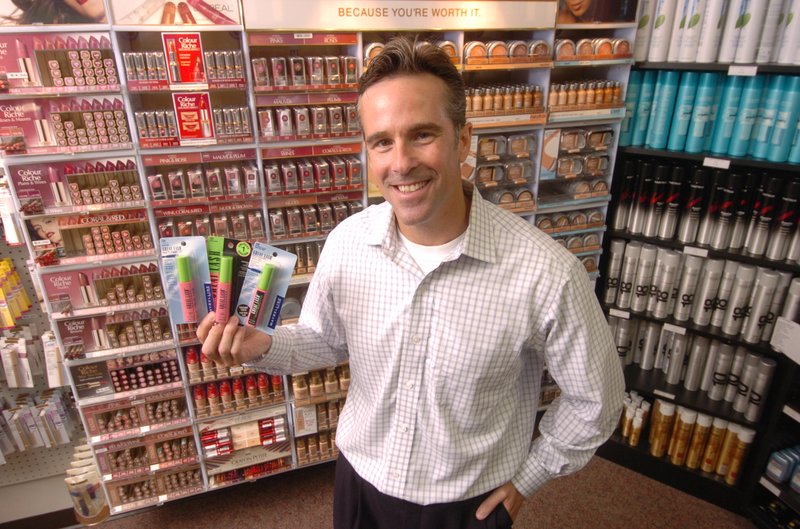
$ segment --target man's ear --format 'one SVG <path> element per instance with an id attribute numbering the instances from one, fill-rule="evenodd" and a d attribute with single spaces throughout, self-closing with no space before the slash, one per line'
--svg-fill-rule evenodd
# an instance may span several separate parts
<path id="1" fill-rule="evenodd" d="M 471 137 L 472 127 L 472 123 L 467 122 L 461 128 L 459 132 L 458 145 L 459 143 L 459 158 L 460 162 L 464 162 L 469 154 Z"/>

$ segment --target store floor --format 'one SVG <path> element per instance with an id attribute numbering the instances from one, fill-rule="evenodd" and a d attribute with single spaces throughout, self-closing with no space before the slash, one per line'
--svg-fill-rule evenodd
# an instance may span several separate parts
<path id="1" fill-rule="evenodd" d="M 514 525 L 514 529 L 703 529 L 712 528 L 739 529 L 756 529 L 748 520 L 600 458 L 596 456 L 580 473 L 551 482 L 526 502 Z M 160 529 L 171 528 L 216 529 L 221 527 L 243 529 L 327 529 L 332 527 L 332 506 L 334 463 L 328 463 L 314 467 L 303 469 L 171 503 L 143 512 L 108 521 L 97 526 L 102 529 Z"/>

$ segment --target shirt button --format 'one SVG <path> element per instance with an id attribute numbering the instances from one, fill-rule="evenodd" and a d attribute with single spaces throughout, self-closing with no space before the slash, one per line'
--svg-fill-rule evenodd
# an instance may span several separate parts
<path id="1" fill-rule="evenodd" d="M 398 480 L 400 477 L 399 473 L 395 472 L 392 472 L 390 475 L 390 477 L 394 480 Z"/>
<path id="2" fill-rule="evenodd" d="M 419 335 L 414 335 L 412 338 L 412 343 L 415 344 L 415 345 L 420 343 L 420 339 Z"/>
<path id="3" fill-rule="evenodd" d="M 413 389 L 414 387 L 414 383 L 412 382 L 408 382 L 405 384 L 405 388 L 409 390 Z"/>
<path id="4" fill-rule="evenodd" d="M 400 428 L 403 433 L 406 433 L 408 430 L 408 426 L 402 425 L 404 426 L 400 426 L 402 427 Z"/>

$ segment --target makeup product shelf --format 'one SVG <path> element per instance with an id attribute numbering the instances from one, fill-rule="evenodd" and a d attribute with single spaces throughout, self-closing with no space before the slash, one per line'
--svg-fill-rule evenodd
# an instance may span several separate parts
<path id="1" fill-rule="evenodd" d="M 733 157 L 725 155 L 718 155 L 711 153 L 688 153 L 680 151 L 659 150 L 642 147 L 619 147 L 619 152 L 632 155 L 664 158 L 678 160 L 685 160 L 693 162 L 698 162 L 704 166 L 711 168 L 726 169 L 731 166 L 736 167 L 748 167 L 766 170 L 774 170 L 786 173 L 800 174 L 800 164 L 778 163 L 744 157 Z"/>
<path id="2" fill-rule="evenodd" d="M 113 358 L 123 358 L 129 356 L 140 354 L 144 354 L 174 348 L 174 339 L 160 341 L 119 348 L 96 351 L 84 353 L 84 358 L 65 360 L 64 364 L 68 367 L 90 364 L 99 360 L 103 360 Z"/>
<path id="3" fill-rule="evenodd" d="M 740 479 L 740 485 L 733 487 L 727 484 L 715 475 L 672 465 L 667 457 L 657 458 L 651 456 L 647 449 L 647 437 L 643 435 L 638 447 L 631 447 L 622 438 L 615 435 L 597 450 L 598 455 L 651 478 L 667 484 L 689 494 L 705 499 L 735 512 L 740 511 L 747 496 L 744 487 L 745 480 L 743 475 Z"/>
<path id="4" fill-rule="evenodd" d="M 760 477 L 758 482 L 761 486 L 783 502 L 794 510 L 795 512 L 800 513 L 800 494 L 791 489 L 789 485 L 785 483 L 781 484 L 776 483 L 766 476 Z"/>
<path id="5" fill-rule="evenodd" d="M 671 70 L 696 71 L 707 71 L 728 72 L 728 75 L 738 75 L 753 76 L 757 73 L 786 74 L 797 74 L 800 70 L 799 66 L 779 64 L 754 64 L 750 65 L 744 64 L 708 63 L 680 62 L 636 62 L 636 69 Z"/>
<path id="6" fill-rule="evenodd" d="M 183 388 L 183 382 L 179 380 L 171 383 L 134 390 L 127 391 L 108 395 L 81 398 L 77 400 L 77 405 L 81 408 L 92 405 L 117 401 L 134 400 L 140 397 L 151 396 L 169 390 Z"/>
<path id="7" fill-rule="evenodd" d="M 628 58 L 610 59 L 587 59 L 583 60 L 579 59 L 573 60 L 559 60 L 554 62 L 553 66 L 561 68 L 564 67 L 600 67 L 605 66 L 628 65 L 634 64 L 634 59 L 631 57 Z"/>
<path id="8" fill-rule="evenodd" d="M 795 274 L 800 274 L 800 264 L 792 263 L 784 261 L 772 261 L 762 257 L 756 256 L 752 256 L 742 252 L 733 252 L 708 248 L 690 244 L 686 245 L 677 241 L 660 239 L 653 237 L 646 237 L 639 234 L 632 234 L 626 231 L 612 230 L 608 233 L 611 238 L 617 238 L 629 240 L 634 240 L 680 251 L 687 254 L 718 259 L 725 259 L 767 268 L 791 272 Z"/>
<path id="9" fill-rule="evenodd" d="M 165 432 L 191 426 L 192 422 L 191 418 L 187 416 L 185 418 L 166 423 L 138 427 L 118 432 L 90 436 L 87 441 L 90 446 L 101 446 L 108 443 L 140 438 L 146 435 Z"/>

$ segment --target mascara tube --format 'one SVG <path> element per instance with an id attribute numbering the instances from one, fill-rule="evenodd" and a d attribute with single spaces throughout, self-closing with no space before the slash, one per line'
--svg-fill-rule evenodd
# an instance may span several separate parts
<path id="1" fill-rule="evenodd" d="M 788 186 L 783 195 L 779 203 L 779 210 L 775 218 L 770 234 L 765 256 L 767 259 L 777 261 L 785 259 L 788 251 L 790 240 L 797 225 L 798 217 L 798 199 L 800 196 L 800 180 L 793 180 Z"/>
<path id="2" fill-rule="evenodd" d="M 257 287 L 253 294 L 253 296 L 246 321 L 246 325 L 250 327 L 256 327 L 259 320 L 265 304 L 269 296 L 269 291 L 274 273 L 276 268 L 272 265 L 267 263 L 264 266 L 259 276 Z"/>
<path id="3" fill-rule="evenodd" d="M 632 289 L 639 257 L 643 245 L 637 241 L 632 241 L 627 244 L 625 251 L 619 285 L 619 293 L 617 297 L 617 307 L 624 309 L 630 308 Z"/>
<path id="4" fill-rule="evenodd" d="M 198 323 L 197 304 L 196 306 L 192 277 L 190 256 L 182 255 L 175 258 L 178 275 L 178 286 L 183 314 L 184 323 Z"/>
<path id="5" fill-rule="evenodd" d="M 725 266 L 717 293 L 714 302 L 714 307 L 712 316 L 710 322 L 711 326 L 716 327 L 721 327 L 724 320 L 724 316 L 729 304 L 729 299 L 735 282 L 737 270 L 740 265 L 734 261 L 726 261 Z"/>
<path id="6" fill-rule="evenodd" d="M 685 175 L 685 171 L 683 167 L 675 166 L 672 170 L 669 180 L 665 200 L 664 198 L 665 210 L 660 223 L 657 236 L 661 239 L 667 240 L 672 239 L 676 232 L 681 205 L 680 201 L 682 188 Z"/>
<path id="7" fill-rule="evenodd" d="M 610 244 L 607 272 L 606 271 L 605 290 L 603 300 L 605 304 L 613 305 L 616 301 L 619 290 L 620 276 L 622 270 L 623 260 L 625 249 L 625 241 L 620 239 L 613 239 Z"/>
<path id="8" fill-rule="evenodd" d="M 681 214 L 681 219 L 678 230 L 678 241 L 684 244 L 690 244 L 695 242 L 700 221 L 704 205 L 706 194 L 705 190 L 708 178 L 708 172 L 703 169 L 696 169 L 687 188 L 685 197 L 682 201 Z"/>
<path id="9" fill-rule="evenodd" d="M 637 269 L 632 290 L 632 297 L 629 309 L 633 312 L 642 312 L 646 310 L 651 293 L 651 287 L 653 283 L 655 266 L 658 252 L 658 247 L 648 244 L 643 245 L 639 254 Z"/>
<path id="10" fill-rule="evenodd" d="M 697 256 L 691 255 L 686 255 L 684 261 L 683 270 L 678 288 L 676 306 L 673 315 L 675 320 L 683 322 L 688 321 L 691 315 L 693 307 L 695 291 L 703 268 L 703 259 Z"/>
<path id="11" fill-rule="evenodd" d="M 614 217 L 612 223 L 612 229 L 618 231 L 624 231 L 628 225 L 628 220 L 631 213 L 636 192 L 636 162 L 632 160 L 626 160 L 623 165 L 623 178 L 622 189 L 614 213 Z"/>
<path id="12" fill-rule="evenodd" d="M 766 269 L 759 269 L 757 273 L 754 287 L 752 292 L 748 314 L 743 324 L 742 333 L 742 337 L 745 342 L 756 344 L 760 342 L 763 330 L 769 318 L 769 312 L 770 308 L 780 276 L 777 272 Z"/>
<path id="13" fill-rule="evenodd" d="M 215 323 L 221 325 L 227 324 L 231 314 L 232 279 L 233 277 L 233 256 L 222 256 L 220 259 L 220 266 L 217 287 L 215 318 Z"/>
<path id="14" fill-rule="evenodd" d="M 664 165 L 659 165 L 656 169 L 653 181 L 651 194 L 647 202 L 646 213 L 642 230 L 642 235 L 649 237 L 654 237 L 658 234 L 658 230 L 663 216 L 666 205 L 665 201 L 668 185 L 669 168 Z"/>
<path id="15" fill-rule="evenodd" d="M 725 264 L 725 260 L 718 260 L 710 259 L 705 262 L 696 290 L 691 318 L 695 325 L 701 326 L 705 326 L 709 324 L 715 305 L 717 291 L 718 291 Z"/>
<path id="16" fill-rule="evenodd" d="M 734 284 L 725 313 L 721 328 L 724 333 L 734 336 L 738 335 L 741 330 L 743 322 L 748 310 L 748 304 L 753 287 L 756 272 L 756 268 L 750 265 L 740 264 L 737 269 Z"/>

